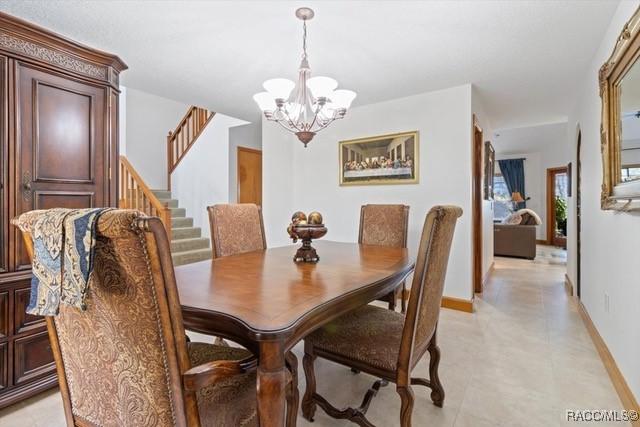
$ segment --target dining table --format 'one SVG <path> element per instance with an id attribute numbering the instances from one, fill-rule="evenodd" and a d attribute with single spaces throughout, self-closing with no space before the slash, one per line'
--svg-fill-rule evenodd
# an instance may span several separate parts
<path id="1" fill-rule="evenodd" d="M 317 263 L 294 262 L 295 246 L 275 247 L 176 267 L 175 272 L 185 328 L 199 333 L 226 338 L 244 346 L 258 356 L 257 381 L 257 409 L 260 427 L 283 426 L 285 421 L 287 376 L 286 355 L 305 336 L 339 316 L 388 294 L 402 283 L 413 270 L 414 263 L 406 248 L 401 248 L 328 241 L 313 242 L 320 259 Z"/>

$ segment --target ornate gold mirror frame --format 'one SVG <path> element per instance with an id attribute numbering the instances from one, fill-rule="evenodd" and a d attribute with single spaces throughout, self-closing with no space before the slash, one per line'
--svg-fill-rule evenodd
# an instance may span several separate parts
<path id="1" fill-rule="evenodd" d="M 602 101 L 601 146 L 603 165 L 603 178 L 601 198 L 601 209 L 606 210 L 628 211 L 640 210 L 640 180 L 626 182 L 622 182 L 621 173 L 621 136 L 620 103 L 621 98 L 620 83 L 640 55 L 640 7 L 634 14 L 624 27 L 616 42 L 612 55 L 599 71 L 600 95 Z"/>

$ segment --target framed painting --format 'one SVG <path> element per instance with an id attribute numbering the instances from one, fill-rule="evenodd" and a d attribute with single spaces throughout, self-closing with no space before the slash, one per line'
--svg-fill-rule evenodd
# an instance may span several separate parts
<path id="1" fill-rule="evenodd" d="M 404 184 L 415 184 L 419 182 L 419 138 L 418 131 L 405 132 L 343 141 L 339 142 L 340 186 L 365 185 Z"/>
<path id="2" fill-rule="evenodd" d="M 485 155 L 484 159 L 485 163 L 484 168 L 484 200 L 494 200 L 494 186 L 495 164 L 495 151 L 490 141 L 485 141 Z"/>

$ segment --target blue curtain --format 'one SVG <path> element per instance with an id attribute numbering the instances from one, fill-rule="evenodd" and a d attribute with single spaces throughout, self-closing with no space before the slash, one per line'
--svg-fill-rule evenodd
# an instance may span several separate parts
<path id="1" fill-rule="evenodd" d="M 519 192 L 525 200 L 526 199 L 525 186 L 524 161 L 526 159 L 510 159 L 506 160 L 498 160 L 499 166 L 509 192 L 511 195 L 515 192 Z M 526 208 L 526 201 L 518 204 L 517 209 Z"/>

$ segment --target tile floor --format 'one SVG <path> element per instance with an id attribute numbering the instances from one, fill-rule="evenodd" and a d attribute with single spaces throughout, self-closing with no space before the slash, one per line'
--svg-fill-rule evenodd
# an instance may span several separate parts
<path id="1" fill-rule="evenodd" d="M 413 426 L 481 426 L 556 426 L 569 423 L 564 422 L 566 409 L 621 409 L 621 404 L 577 311 L 575 304 L 565 294 L 563 280 L 565 268 L 561 263 L 543 261 L 563 254 L 549 247 L 540 247 L 538 261 L 496 258 L 495 269 L 482 297 L 476 299 L 476 313 L 470 314 L 444 309 L 441 315 L 439 338 L 442 351 L 441 376 L 446 392 L 445 407 L 441 409 L 431 404 L 427 390 L 416 386 Z M 364 374 L 354 375 L 346 368 L 319 359 L 317 363 L 318 391 L 338 406 L 347 404 L 357 406 L 374 379 Z M 56 427 L 65 425 L 60 395 L 54 390 L 0 411 L 0 426 Z M 375 425 L 383 427 L 398 426 L 399 402 L 394 387 L 390 385 L 382 389 L 371 405 L 368 416 Z M 298 426 L 349 426 L 347 422 L 333 420 L 318 409 L 314 423 L 309 423 L 300 417 Z M 414 371 L 417 375 L 428 377 L 428 357 Z M 301 394 L 304 390 L 304 379 L 301 377 Z M 301 360 L 301 345 L 296 350 Z"/>

